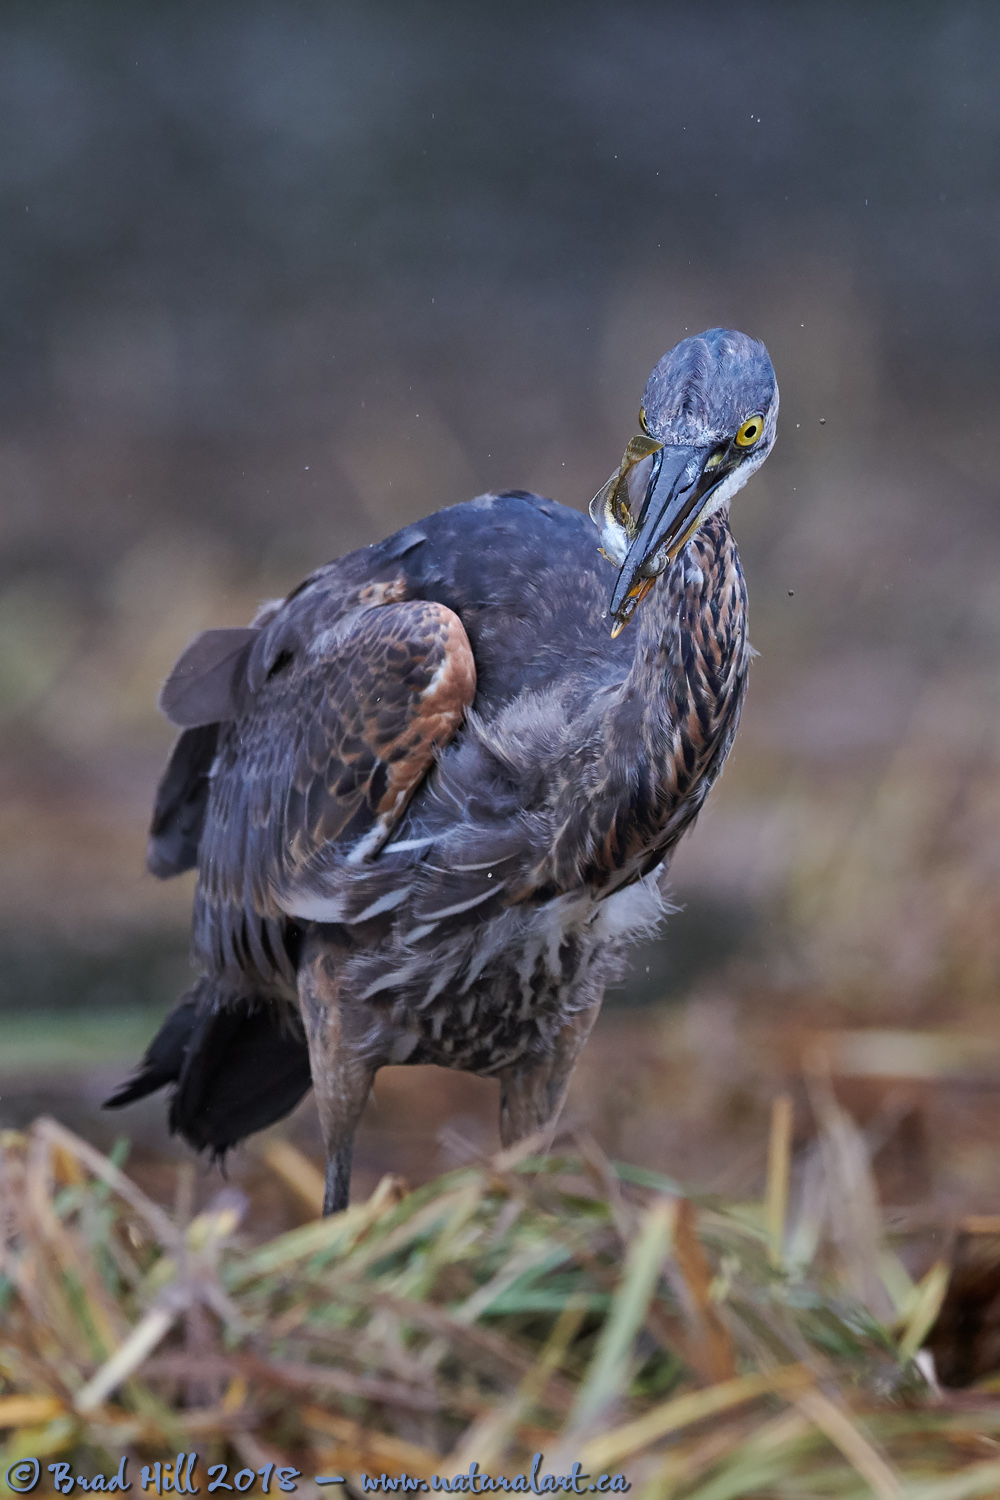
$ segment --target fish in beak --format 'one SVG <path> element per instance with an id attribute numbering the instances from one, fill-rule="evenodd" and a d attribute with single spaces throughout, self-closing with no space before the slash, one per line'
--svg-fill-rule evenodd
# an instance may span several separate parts
<path id="1" fill-rule="evenodd" d="M 590 514 L 601 530 L 604 553 L 621 567 L 609 609 L 614 621 L 612 637 L 619 635 L 657 578 L 675 558 L 699 526 L 709 507 L 710 496 L 726 474 L 725 449 L 677 444 L 665 445 L 647 435 L 631 439 L 619 468 L 591 503 Z"/>

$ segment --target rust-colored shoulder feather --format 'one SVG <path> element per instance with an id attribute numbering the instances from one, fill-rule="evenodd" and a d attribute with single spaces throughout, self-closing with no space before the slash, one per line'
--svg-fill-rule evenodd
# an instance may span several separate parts
<path id="1" fill-rule="evenodd" d="M 328 921 L 321 876 L 333 858 L 360 864 L 377 856 L 439 751 L 452 739 L 476 693 L 475 665 L 466 632 L 454 611 L 429 600 L 407 600 L 359 608 L 322 630 L 313 610 L 297 631 L 294 608 L 274 621 L 278 648 L 264 636 L 254 657 L 271 661 L 246 713 L 222 727 L 200 865 L 196 942 L 200 950 L 227 969 L 272 969 L 281 943 L 274 924 L 288 916 Z"/>

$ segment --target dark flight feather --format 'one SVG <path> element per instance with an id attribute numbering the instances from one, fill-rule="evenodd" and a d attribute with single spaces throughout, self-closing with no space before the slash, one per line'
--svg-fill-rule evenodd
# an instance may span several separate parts
<path id="1" fill-rule="evenodd" d="M 217 749 L 218 724 L 211 723 L 184 731 L 175 744 L 168 765 L 157 790 L 147 849 L 147 865 L 151 873 L 163 880 L 196 867 L 207 807 L 210 773 Z"/>
<path id="2" fill-rule="evenodd" d="M 168 1085 L 174 1085 L 169 1114 L 170 1127 L 195 1147 L 220 1156 L 241 1139 L 277 1121 L 293 1109 L 311 1085 L 308 1054 L 297 1014 L 287 1006 L 250 1000 L 227 991 L 215 981 L 205 977 L 174 1007 L 150 1046 L 136 1074 L 106 1101 L 106 1107 L 119 1108 Z"/>
<path id="3" fill-rule="evenodd" d="M 159 707 L 170 722 L 181 728 L 194 728 L 238 718 L 246 702 L 246 668 L 251 649 L 261 632 L 255 628 L 207 630 L 196 637 L 178 660 L 167 679 L 160 694 Z"/>

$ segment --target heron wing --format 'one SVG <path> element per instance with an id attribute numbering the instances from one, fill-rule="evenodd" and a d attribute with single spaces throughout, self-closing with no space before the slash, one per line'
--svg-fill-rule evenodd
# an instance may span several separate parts
<path id="1" fill-rule="evenodd" d="M 184 730 L 174 746 L 169 762 L 157 789 L 147 848 L 147 865 L 151 873 L 163 880 L 196 867 L 209 794 L 211 769 L 215 756 L 218 737 L 218 722 Z"/>
<path id="2" fill-rule="evenodd" d="M 466 632 L 458 616 L 444 605 L 422 599 L 363 606 L 326 627 L 322 591 L 313 590 L 284 608 L 254 644 L 247 666 L 248 711 L 221 729 L 202 844 L 195 936 L 201 954 L 223 968 L 268 973 L 288 966 L 281 951 L 284 918 L 332 921 L 323 878 L 332 857 L 360 866 L 378 855 L 439 751 L 453 737 L 475 695 L 475 665 Z"/>
<path id="3" fill-rule="evenodd" d="M 237 717 L 241 710 L 245 690 L 247 661 L 260 633 L 259 628 L 211 629 L 201 633 L 182 654 L 169 675 L 160 694 L 159 707 L 170 722 L 183 729 L 202 727 Z"/>

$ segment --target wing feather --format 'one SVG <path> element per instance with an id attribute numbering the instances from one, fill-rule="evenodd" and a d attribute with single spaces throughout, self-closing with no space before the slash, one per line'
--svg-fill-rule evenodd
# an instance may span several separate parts
<path id="1" fill-rule="evenodd" d="M 255 627 L 237 629 L 215 629 L 202 632 L 181 655 L 164 684 L 159 700 L 159 708 L 176 727 L 187 729 L 201 727 L 236 718 L 244 707 L 247 666 L 251 651 L 261 632 Z"/>
<path id="2" fill-rule="evenodd" d="M 266 628 L 252 648 L 255 663 L 273 662 L 247 712 L 221 729 L 202 846 L 195 930 L 197 947 L 211 962 L 272 973 L 271 954 L 280 962 L 281 930 L 287 917 L 307 919 L 322 910 L 330 866 L 371 861 L 390 837 L 414 793 L 461 724 L 475 695 L 476 673 L 469 640 L 458 616 L 442 604 L 421 600 L 386 603 L 358 610 L 329 630 L 308 601 L 273 624 L 281 649 L 275 653 Z"/>
<path id="3" fill-rule="evenodd" d="M 157 790 L 147 849 L 147 865 L 151 873 L 163 880 L 196 867 L 208 800 L 211 768 L 216 752 L 218 725 L 213 723 L 184 731 L 176 743 Z"/>

